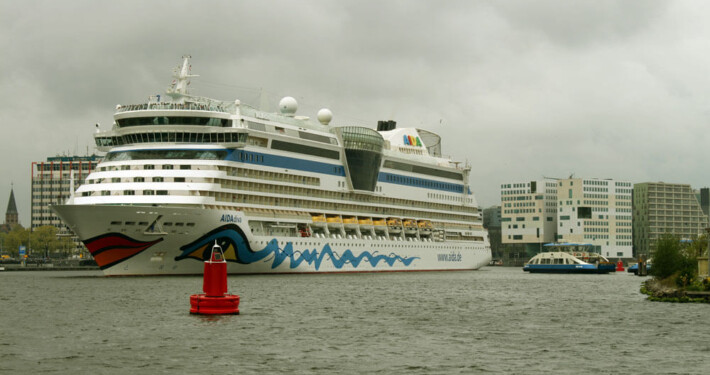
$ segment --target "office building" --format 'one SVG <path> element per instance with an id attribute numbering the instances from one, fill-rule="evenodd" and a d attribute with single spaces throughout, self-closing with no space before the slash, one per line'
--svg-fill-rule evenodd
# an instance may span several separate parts
<path id="1" fill-rule="evenodd" d="M 668 233 L 683 239 L 694 239 L 703 233 L 708 226 L 708 216 L 702 209 L 700 200 L 689 184 L 677 184 L 658 182 L 654 183 L 648 182 L 634 185 L 633 199 L 634 239 L 635 256 L 652 256 L 658 239 L 664 234 Z M 700 198 L 702 199 L 703 190 L 701 189 Z"/>
<path id="2" fill-rule="evenodd" d="M 598 252 L 608 258 L 629 258 L 633 257 L 632 248 L 632 184 L 628 182 L 605 179 L 591 179 L 570 178 L 559 180 L 557 192 L 558 214 L 558 229 L 557 242 L 592 244 Z"/>
<path id="3" fill-rule="evenodd" d="M 553 179 L 543 179 L 539 180 L 506 184 L 501 185 L 501 216 L 502 238 L 503 244 L 520 244 L 525 245 L 527 254 L 531 256 L 540 251 L 544 243 L 554 242 L 557 234 L 556 222 L 557 218 L 557 181 Z"/>
<path id="4" fill-rule="evenodd" d="M 32 162 L 31 228 L 35 228 L 40 226 L 51 225 L 57 227 L 59 235 L 73 236 L 73 232 L 67 227 L 51 209 L 49 205 L 62 204 L 73 192 L 71 187 L 75 190 L 82 184 L 89 173 L 93 171 L 100 160 L 100 156 L 92 155 L 93 156 L 49 157 L 46 162 Z M 75 236 L 73 240 L 77 246 L 82 246 Z"/>

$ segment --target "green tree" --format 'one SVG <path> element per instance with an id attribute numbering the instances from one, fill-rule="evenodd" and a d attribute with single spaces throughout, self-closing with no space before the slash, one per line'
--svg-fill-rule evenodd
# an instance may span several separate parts
<path id="1" fill-rule="evenodd" d="M 58 236 L 58 229 L 53 226 L 40 226 L 42 227 L 35 228 L 32 233 L 32 246 L 35 251 L 43 256 L 49 257 L 52 254 L 59 252 L 64 253 L 68 250 L 73 249 L 74 245 L 68 237 Z"/>
<path id="2" fill-rule="evenodd" d="M 19 250 L 19 246 L 23 245 L 28 247 L 29 241 L 29 230 L 26 229 L 19 225 L 14 226 L 10 232 L 6 234 L 3 243 L 3 249 L 13 257 L 18 257 Z"/>
<path id="3" fill-rule="evenodd" d="M 698 277 L 698 270 L 697 257 L 703 253 L 703 249 L 707 246 L 707 236 L 703 235 L 686 244 L 681 244 L 680 255 L 680 262 L 678 266 L 678 271 L 676 277 L 676 284 L 681 287 L 686 287 L 692 283 Z"/>
<path id="4" fill-rule="evenodd" d="M 665 279 L 671 276 L 680 269 L 683 260 L 682 259 L 680 242 L 678 238 L 670 234 L 666 233 L 658 239 L 656 251 L 653 256 L 653 265 L 650 272 L 655 277 L 660 280 Z"/>

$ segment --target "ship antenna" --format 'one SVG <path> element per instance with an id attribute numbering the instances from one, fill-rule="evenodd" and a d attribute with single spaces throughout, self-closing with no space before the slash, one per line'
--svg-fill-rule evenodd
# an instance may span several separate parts
<path id="1" fill-rule="evenodd" d="M 180 102 L 184 101 L 184 97 L 189 95 L 188 90 L 188 86 L 190 83 L 189 78 L 198 77 L 198 75 L 191 75 L 191 66 L 189 62 L 191 55 L 184 55 L 182 66 L 175 68 L 173 75 L 174 79 L 170 87 L 166 91 L 167 95 L 173 98 L 174 101 Z"/>

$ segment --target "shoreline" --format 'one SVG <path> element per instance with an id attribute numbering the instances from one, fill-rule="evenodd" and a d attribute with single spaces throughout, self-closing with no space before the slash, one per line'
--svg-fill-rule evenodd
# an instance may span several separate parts
<path id="1" fill-rule="evenodd" d="M 688 291 L 673 287 L 662 285 L 662 283 L 655 279 L 649 279 L 642 283 L 640 292 L 644 294 L 648 295 L 648 300 L 661 302 L 696 303 L 710 303 L 710 291 Z"/>
<path id="2" fill-rule="evenodd" d="M 55 265 L 50 263 L 37 265 L 35 264 L 22 265 L 20 264 L 0 264 L 0 268 L 4 268 L 1 272 L 29 271 L 85 271 L 83 270 L 92 271 L 98 271 L 101 269 L 97 266 L 78 266 L 70 265 L 66 266 L 62 265 Z"/>

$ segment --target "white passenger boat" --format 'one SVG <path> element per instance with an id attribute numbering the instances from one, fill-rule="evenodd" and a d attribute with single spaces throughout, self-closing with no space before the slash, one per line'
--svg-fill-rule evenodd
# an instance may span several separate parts
<path id="1" fill-rule="evenodd" d="M 614 264 L 608 261 L 599 254 L 592 263 L 586 262 L 571 253 L 556 251 L 551 252 L 543 252 L 536 255 L 532 258 L 524 265 L 523 270 L 532 273 L 607 273 L 615 271 Z"/>
<path id="2" fill-rule="evenodd" d="M 440 136 L 419 128 L 397 128 L 393 121 L 380 121 L 376 130 L 360 126 L 331 127 L 332 114 L 328 109 L 319 110 L 316 121 L 296 114 L 297 102 L 288 96 L 279 103 L 280 113 L 266 113 L 237 101 L 224 102 L 188 94 L 190 76 L 189 56 L 185 56 L 165 97 L 154 96 L 145 104 L 117 105 L 112 130 L 97 130 L 95 138 L 98 149 L 107 155 L 66 204 L 52 207 L 84 243 L 106 275 L 202 274 L 202 263 L 215 241 L 223 248 L 230 273 L 282 273 L 470 270 L 485 266 L 492 259 L 487 233 L 483 228 L 480 211 L 468 183 L 471 168 L 442 156 Z"/>

